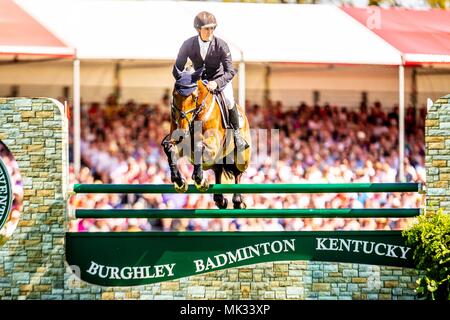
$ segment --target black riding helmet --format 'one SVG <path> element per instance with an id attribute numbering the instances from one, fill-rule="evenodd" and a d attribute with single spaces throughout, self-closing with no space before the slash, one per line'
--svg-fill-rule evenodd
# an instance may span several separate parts
<path id="1" fill-rule="evenodd" d="M 217 22 L 215 16 L 209 12 L 203 11 L 198 14 L 197 15 L 194 20 L 194 26 L 197 30 L 203 27 L 214 27 L 214 29 L 217 25 Z"/>

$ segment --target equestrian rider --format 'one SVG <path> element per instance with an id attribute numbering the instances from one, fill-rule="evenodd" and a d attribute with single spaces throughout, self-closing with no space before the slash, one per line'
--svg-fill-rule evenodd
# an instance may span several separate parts
<path id="1" fill-rule="evenodd" d="M 194 27 L 198 31 L 198 35 L 187 39 L 182 45 L 179 51 L 173 70 L 174 78 L 178 74 L 177 70 L 183 70 L 188 58 L 192 61 L 194 69 L 204 68 L 202 79 L 207 81 L 207 89 L 213 92 L 217 90 L 223 92 L 228 103 L 227 107 L 229 111 L 230 123 L 233 129 L 235 145 L 239 151 L 245 150 L 249 146 L 245 139 L 241 137 L 239 129 L 239 119 L 238 112 L 233 93 L 232 80 L 236 72 L 232 65 L 232 60 L 229 48 L 225 41 L 213 35 L 215 29 L 217 25 L 215 16 L 209 12 L 203 11 L 198 14 L 194 20 Z"/>

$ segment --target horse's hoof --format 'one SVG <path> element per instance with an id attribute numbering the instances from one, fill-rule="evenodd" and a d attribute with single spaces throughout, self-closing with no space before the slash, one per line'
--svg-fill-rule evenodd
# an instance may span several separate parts
<path id="1" fill-rule="evenodd" d="M 222 202 L 223 203 L 216 202 L 216 206 L 220 209 L 226 209 L 228 205 L 228 199 L 224 198 Z"/>
<path id="2" fill-rule="evenodd" d="M 174 183 L 174 187 L 177 193 L 185 193 L 188 189 L 188 185 L 187 181 L 183 178 L 181 180 L 181 185 L 180 185 L 176 182 Z"/>
<path id="3" fill-rule="evenodd" d="M 196 184 L 198 183 L 194 181 L 196 188 L 201 192 L 206 192 L 209 188 L 209 181 L 205 178 L 203 178 L 200 184 Z"/>
<path id="4" fill-rule="evenodd" d="M 233 209 L 246 209 L 247 207 L 246 203 L 244 202 L 235 202 L 233 207 L 235 208 Z"/>

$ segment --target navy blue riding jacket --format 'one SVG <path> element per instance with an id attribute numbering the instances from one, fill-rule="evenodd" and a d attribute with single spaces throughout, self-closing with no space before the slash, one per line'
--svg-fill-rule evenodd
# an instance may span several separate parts
<path id="1" fill-rule="evenodd" d="M 180 48 L 173 70 L 173 74 L 176 79 L 178 73 L 175 67 L 183 71 L 188 58 L 192 61 L 194 69 L 197 70 L 204 66 L 205 69 L 202 75 L 202 79 L 210 81 L 214 80 L 217 82 L 219 90 L 223 90 L 226 85 L 232 80 L 236 72 L 232 65 L 232 60 L 229 48 L 226 42 L 218 37 L 214 36 L 210 44 L 204 61 L 201 56 L 200 48 L 197 35 L 186 40 Z"/>

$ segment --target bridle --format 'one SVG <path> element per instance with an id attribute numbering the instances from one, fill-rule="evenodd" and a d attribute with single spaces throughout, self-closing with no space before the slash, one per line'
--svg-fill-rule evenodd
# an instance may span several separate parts
<path id="1" fill-rule="evenodd" d="M 180 110 L 174 103 L 172 98 L 172 101 L 171 106 L 171 110 L 172 114 L 175 113 L 179 113 L 181 119 L 186 119 L 188 123 L 189 129 L 189 131 L 193 131 L 193 124 L 198 115 L 204 109 L 207 99 L 211 92 L 208 89 L 208 92 L 200 105 L 198 105 L 198 94 L 195 98 L 195 102 L 194 103 L 195 107 L 190 109 L 186 111 Z M 178 119 L 174 117 L 171 117 L 174 119 L 177 129 L 179 129 L 179 126 Z M 191 113 L 193 113 L 192 119 L 190 121 L 187 116 Z"/>

